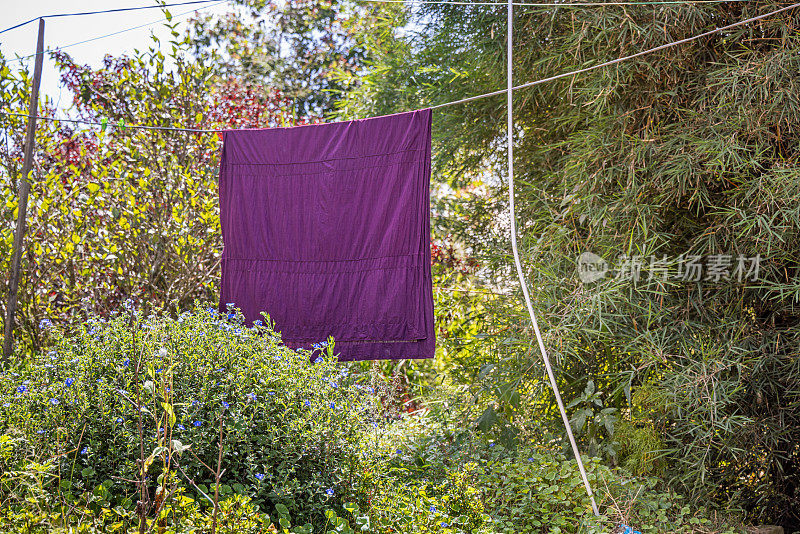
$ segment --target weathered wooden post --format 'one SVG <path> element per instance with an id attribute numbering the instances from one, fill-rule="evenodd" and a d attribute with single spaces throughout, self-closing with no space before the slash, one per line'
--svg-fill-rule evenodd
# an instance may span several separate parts
<path id="1" fill-rule="evenodd" d="M 38 38 L 33 83 L 31 90 L 29 105 L 29 112 L 24 151 L 23 169 L 19 181 L 18 217 L 14 237 L 13 248 L 4 326 L 3 351 L 3 363 L 8 362 L 13 350 L 13 334 L 14 320 L 18 297 L 18 291 L 24 235 L 26 230 L 26 216 L 28 199 L 30 188 L 28 177 L 32 167 L 38 109 L 38 98 L 42 69 L 44 50 L 43 44 L 45 23 L 43 18 L 39 18 Z"/>

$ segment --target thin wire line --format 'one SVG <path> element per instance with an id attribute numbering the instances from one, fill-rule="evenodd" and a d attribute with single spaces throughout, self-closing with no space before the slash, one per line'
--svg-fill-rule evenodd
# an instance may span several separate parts
<path id="1" fill-rule="evenodd" d="M 118 31 L 96 37 L 91 38 L 81 41 L 68 44 L 54 49 L 57 51 L 67 48 L 84 44 L 131 31 L 154 25 L 164 21 L 165 17 L 164 18 L 140 25 L 123 29 Z M 231 0 L 211 0 L 217 2 L 200 8 L 183 12 L 172 16 L 173 19 L 202 10 L 211 8 L 230 1 Z M 33 54 L 23 57 L 7 60 L 6 63 L 19 62 L 35 57 L 38 54 Z M 42 53 L 47 53 L 51 50 L 49 50 Z"/>
<path id="2" fill-rule="evenodd" d="M 654 0 L 645 2 L 623 1 L 595 2 L 531 3 L 525 2 L 513 3 L 514 6 L 531 7 L 546 7 L 550 8 L 569 7 L 581 7 L 620 6 L 640 6 L 674 4 L 693 4 L 734 3 L 750 1 L 751 0 Z M 360 2 L 371 3 L 399 3 L 422 4 L 447 5 L 476 6 L 495 6 L 506 7 L 508 3 L 500 2 L 480 2 L 435 0 L 356 0 Z"/>
<path id="3" fill-rule="evenodd" d="M 525 83 L 512 87 L 513 91 L 572 76 L 619 63 L 648 54 L 686 43 L 759 20 L 799 7 L 800 3 L 796 3 L 791 5 L 760 15 L 707 31 L 697 35 L 662 45 L 636 53 L 592 66 Z M 219 133 L 229 131 L 235 131 L 235 129 L 199 129 L 179 127 L 166 127 L 139 125 L 131 125 L 126 124 L 124 128 L 137 129 L 174 131 L 181 131 L 193 133 Z M 453 101 L 426 107 L 421 109 L 435 109 L 460 104 L 507 93 L 508 88 L 499 90 Z M 104 123 L 77 119 L 62 119 L 50 117 L 37 116 L 38 119 L 100 126 Z M 27 114 L 16 113 L 0 111 L 1 115 L 29 117 Z"/>
<path id="4" fill-rule="evenodd" d="M 192 133 L 220 133 L 232 130 L 218 129 L 200 129 L 177 127 L 166 127 L 143 125 L 131 125 L 124 123 L 120 126 L 119 123 L 90 121 L 81 119 L 70 119 L 39 116 L 35 118 L 53 122 L 65 122 L 97 126 L 113 126 L 119 129 L 140 129 L 149 130 L 176 131 Z M 0 115 L 27 117 L 29 115 L 21 113 L 0 111 Z"/>
<path id="5" fill-rule="evenodd" d="M 0 30 L 0 34 L 16 29 L 36 21 L 41 18 L 53 18 L 79 16 L 133 11 L 140 10 L 171 7 L 206 3 L 210 3 L 217 0 L 194 0 L 184 2 L 168 4 L 143 6 L 123 8 L 118 8 L 105 10 L 85 12 L 61 13 L 39 16 L 5 29 Z"/>

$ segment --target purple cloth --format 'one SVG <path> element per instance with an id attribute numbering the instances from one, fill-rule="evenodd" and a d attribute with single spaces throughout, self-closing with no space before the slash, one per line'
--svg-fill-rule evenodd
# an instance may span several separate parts
<path id="1" fill-rule="evenodd" d="M 287 346 L 309 348 L 333 335 L 340 360 L 432 358 L 435 350 L 430 243 L 429 195 L 430 171 L 431 109 L 356 121 L 274 129 L 225 132 L 219 181 L 221 221 L 224 246 L 222 258 L 221 310 L 230 302 L 241 309 L 248 323 L 260 318 L 262 311 L 270 315 Z"/>

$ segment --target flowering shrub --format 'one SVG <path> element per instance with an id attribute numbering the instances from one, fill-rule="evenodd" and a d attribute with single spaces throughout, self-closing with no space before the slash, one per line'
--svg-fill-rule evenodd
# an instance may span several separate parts
<path id="1" fill-rule="evenodd" d="M 41 488 L 71 502 L 78 498 L 101 507 L 117 505 L 130 510 L 143 495 L 150 495 L 154 514 L 173 487 L 185 487 L 206 505 L 215 491 L 216 471 L 221 471 L 219 493 L 221 499 L 236 494 L 247 495 L 266 512 L 283 505 L 299 524 L 322 519 L 325 508 L 339 508 L 351 495 L 352 481 L 367 454 L 359 448 L 361 428 L 373 428 L 367 419 L 373 397 L 369 387 L 358 385 L 347 371 L 334 365 L 333 345 L 294 351 L 286 348 L 268 323 L 247 328 L 235 310 L 225 314 L 199 308 L 173 319 L 163 316 L 144 317 L 135 310 L 114 314 L 110 320 L 91 318 L 69 339 L 48 325 L 53 349 L 0 374 L 0 432 L 8 447 L 0 449 L 0 471 L 15 472 L 35 459 L 47 475 L 42 480 Z M 21 502 L 26 496 L 12 478 L 5 477 L 0 492 L 2 502 Z M 143 475 L 147 477 L 143 489 L 134 483 Z"/>

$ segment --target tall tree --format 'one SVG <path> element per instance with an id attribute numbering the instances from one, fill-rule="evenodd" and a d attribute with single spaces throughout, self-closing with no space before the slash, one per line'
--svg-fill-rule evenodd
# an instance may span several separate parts
<path id="1" fill-rule="evenodd" d="M 278 90 L 293 103 L 295 112 L 300 116 L 314 115 L 320 116 L 330 111 L 344 88 L 332 74 L 339 72 L 356 73 L 365 66 L 367 49 L 360 44 L 357 36 L 369 29 L 374 18 L 370 6 L 348 0 L 289 0 L 282 2 L 263 0 L 236 0 L 231 11 L 223 17 L 209 16 L 195 19 L 192 30 L 195 54 L 217 64 L 225 75 Z"/>

